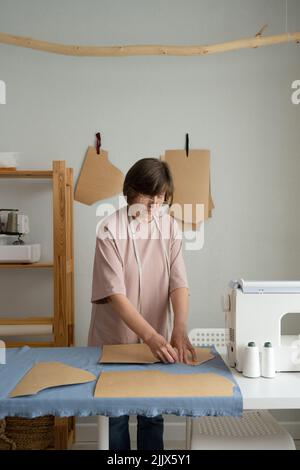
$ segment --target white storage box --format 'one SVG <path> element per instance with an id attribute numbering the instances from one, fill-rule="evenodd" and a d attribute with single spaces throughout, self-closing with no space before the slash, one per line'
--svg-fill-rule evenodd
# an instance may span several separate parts
<path id="1" fill-rule="evenodd" d="M 41 244 L 33 244 L 31 245 L 6 245 L 0 246 L 0 263 L 28 263 L 39 262 L 41 255 Z"/>
<path id="2" fill-rule="evenodd" d="M 191 450 L 295 450 L 295 444 L 291 436 L 273 417 L 267 410 L 256 410 L 252 411 L 244 411 L 242 417 L 222 416 L 223 417 L 207 416 L 199 418 L 192 418 L 192 425 L 190 447 Z"/>

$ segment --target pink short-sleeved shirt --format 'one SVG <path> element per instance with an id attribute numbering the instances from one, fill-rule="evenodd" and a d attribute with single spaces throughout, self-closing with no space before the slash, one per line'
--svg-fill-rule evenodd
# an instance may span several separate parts
<path id="1" fill-rule="evenodd" d="M 127 211 L 128 206 L 126 206 L 105 218 L 101 225 L 107 237 L 97 235 L 94 260 L 92 290 L 92 311 L 88 342 L 89 346 L 100 346 L 107 344 L 138 343 L 139 339 L 114 310 L 111 304 L 106 301 L 106 297 L 116 294 L 125 294 L 137 310 L 141 307 L 140 313 L 160 335 L 167 337 L 167 318 L 169 295 L 175 289 L 181 287 L 189 287 L 182 252 L 182 235 L 175 220 L 166 213 L 157 218 L 161 232 L 154 221 L 141 223 L 137 228 L 135 239 L 142 268 L 141 302 L 139 305 L 139 273 L 129 226 L 130 219 L 128 218 Z M 162 242 L 165 244 L 170 266 L 170 275 L 169 275 Z"/>

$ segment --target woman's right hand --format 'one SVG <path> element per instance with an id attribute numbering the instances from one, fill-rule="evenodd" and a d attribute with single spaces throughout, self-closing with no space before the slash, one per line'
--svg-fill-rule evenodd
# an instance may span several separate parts
<path id="1" fill-rule="evenodd" d="M 154 356 L 160 360 L 165 363 L 173 363 L 178 361 L 178 356 L 176 351 L 166 339 L 162 335 L 155 333 L 147 340 L 145 342 L 151 350 Z"/>

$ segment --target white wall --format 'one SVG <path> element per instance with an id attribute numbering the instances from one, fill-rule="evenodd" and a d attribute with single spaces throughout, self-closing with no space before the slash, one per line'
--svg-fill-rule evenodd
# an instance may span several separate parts
<path id="1" fill-rule="evenodd" d="M 74 170 L 76 180 L 88 145 L 93 144 L 95 131 L 102 131 L 104 149 L 109 150 L 110 160 L 124 172 L 139 158 L 162 155 L 165 149 L 184 147 L 185 132 L 189 132 L 191 148 L 210 148 L 212 157 L 211 173 L 213 198 L 216 206 L 212 218 L 205 224 L 205 246 L 200 252 L 186 252 L 185 256 L 191 291 L 190 327 L 223 326 L 223 316 L 220 306 L 220 294 L 230 279 L 240 277 L 256 279 L 299 279 L 299 235 L 300 105 L 291 104 L 291 82 L 300 78 L 300 45 L 282 45 L 200 57 L 160 57 L 82 58 L 50 54 L 0 44 L 0 77 L 7 85 L 7 105 L 0 105 L 0 151 L 20 151 L 22 168 L 50 168 L 53 159 L 65 159 Z M 255 35 L 264 23 L 269 24 L 266 34 L 279 34 L 285 31 L 285 1 L 281 0 L 161 0 L 86 0 L 0 0 L 0 31 L 57 42 L 98 45 L 139 44 L 207 44 Z M 90 207 L 75 202 L 76 320 L 76 343 L 85 345 L 90 315 L 90 301 L 97 204 Z M 45 260 L 52 257 L 50 182 L 15 182 L 0 180 L 0 207 L 18 207 L 30 215 L 31 233 L 28 241 L 42 242 Z M 17 272 L 0 270 L 0 314 L 52 314 L 51 272 Z M 288 0 L 288 29 L 300 31 L 300 1 Z"/>

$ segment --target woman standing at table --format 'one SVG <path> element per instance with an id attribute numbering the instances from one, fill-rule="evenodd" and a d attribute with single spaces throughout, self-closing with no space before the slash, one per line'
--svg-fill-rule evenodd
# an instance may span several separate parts
<path id="1" fill-rule="evenodd" d="M 188 302 L 188 285 L 182 251 L 182 238 L 176 222 L 164 209 L 173 203 L 173 182 L 171 173 L 167 163 L 155 158 L 146 158 L 138 161 L 131 167 L 126 176 L 123 187 L 123 193 L 127 200 L 127 205 L 105 218 L 97 234 L 94 262 L 92 293 L 92 314 L 89 335 L 89 346 L 102 346 L 106 344 L 138 343 L 142 341 L 148 345 L 155 357 L 166 363 L 172 363 L 178 361 L 187 363 L 189 353 L 196 359 L 195 351 L 187 336 Z M 163 415 L 152 417 L 137 415 L 137 446 L 139 450 L 163 450 Z M 130 450 L 130 439 L 128 425 L 129 416 L 109 417 L 109 450 Z M 170 300 L 174 311 L 173 327 L 170 315 Z"/>

